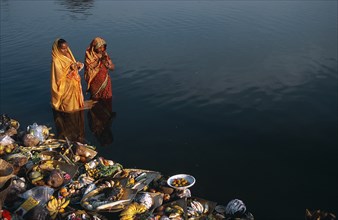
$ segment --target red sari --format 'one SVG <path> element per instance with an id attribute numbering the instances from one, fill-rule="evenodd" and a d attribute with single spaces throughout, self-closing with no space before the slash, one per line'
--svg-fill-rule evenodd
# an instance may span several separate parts
<path id="1" fill-rule="evenodd" d="M 111 78 L 109 75 L 109 71 L 103 64 L 99 65 L 101 66 L 99 71 L 96 75 L 92 80 L 90 85 L 89 90 L 91 94 L 91 98 L 94 99 L 107 99 L 112 98 L 112 91 Z"/>

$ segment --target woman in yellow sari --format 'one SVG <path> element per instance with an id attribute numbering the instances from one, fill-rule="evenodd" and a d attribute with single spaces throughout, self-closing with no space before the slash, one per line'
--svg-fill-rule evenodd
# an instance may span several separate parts
<path id="1" fill-rule="evenodd" d="M 78 72 L 83 68 L 84 64 L 80 62 L 76 61 L 69 47 L 67 42 L 63 39 L 56 39 L 53 45 L 52 50 L 51 78 L 51 100 L 53 108 L 58 111 L 69 112 L 80 110 L 82 110 L 84 106 L 84 99 L 82 91 L 81 82 L 81 78 Z"/>
<path id="2" fill-rule="evenodd" d="M 87 83 L 87 91 L 90 91 L 92 100 L 96 100 L 103 99 L 108 99 L 112 97 L 112 90 L 111 79 L 109 75 L 109 70 L 114 70 L 115 66 L 112 62 L 106 51 L 106 47 L 107 45 L 104 39 L 99 37 L 95 37 L 97 38 L 93 39 L 89 47 L 87 48 L 85 56 L 85 72 L 84 76 Z"/>

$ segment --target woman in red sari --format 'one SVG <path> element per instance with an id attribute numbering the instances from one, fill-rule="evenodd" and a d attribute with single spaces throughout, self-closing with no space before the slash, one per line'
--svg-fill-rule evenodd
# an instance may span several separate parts
<path id="1" fill-rule="evenodd" d="M 85 56 L 85 72 L 84 76 L 87 83 L 87 89 L 91 94 L 91 99 L 95 100 L 102 99 L 108 99 L 112 97 L 112 90 L 111 79 L 109 75 L 109 70 L 114 70 L 115 66 L 112 62 L 106 51 L 107 44 L 106 44 L 105 40 L 99 37 L 95 37 L 97 38 L 93 39 L 89 47 L 87 48 Z"/>

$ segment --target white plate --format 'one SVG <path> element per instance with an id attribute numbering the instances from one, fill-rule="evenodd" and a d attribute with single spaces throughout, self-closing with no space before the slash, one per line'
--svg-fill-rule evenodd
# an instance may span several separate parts
<path id="1" fill-rule="evenodd" d="M 194 177 L 190 175 L 186 174 L 178 174 L 173 176 L 172 175 L 169 179 L 168 177 L 167 183 L 170 187 L 180 190 L 184 190 L 188 188 L 189 188 L 194 185 L 196 181 Z M 183 178 L 187 180 L 190 184 L 186 186 L 177 187 L 177 186 L 172 185 L 172 184 L 175 179 L 180 179 L 178 178 Z"/>

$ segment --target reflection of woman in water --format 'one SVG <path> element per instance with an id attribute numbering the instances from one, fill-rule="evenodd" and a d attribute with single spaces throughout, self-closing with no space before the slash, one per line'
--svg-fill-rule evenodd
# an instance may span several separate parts
<path id="1" fill-rule="evenodd" d="M 53 108 L 53 115 L 58 138 L 62 139 L 66 139 L 66 138 L 70 141 L 77 141 L 83 143 L 85 143 L 85 139 L 84 118 L 84 111 L 78 111 L 70 113 L 63 112 L 57 111 Z"/>
<path id="2" fill-rule="evenodd" d="M 112 112 L 112 98 L 108 99 L 102 99 L 98 100 L 98 101 L 93 108 L 89 110 L 88 115 L 88 120 L 89 126 L 92 132 L 98 140 L 102 146 L 108 145 L 112 143 L 113 143 L 113 135 L 111 130 L 112 126 L 112 122 L 115 116 L 115 112 Z"/>

